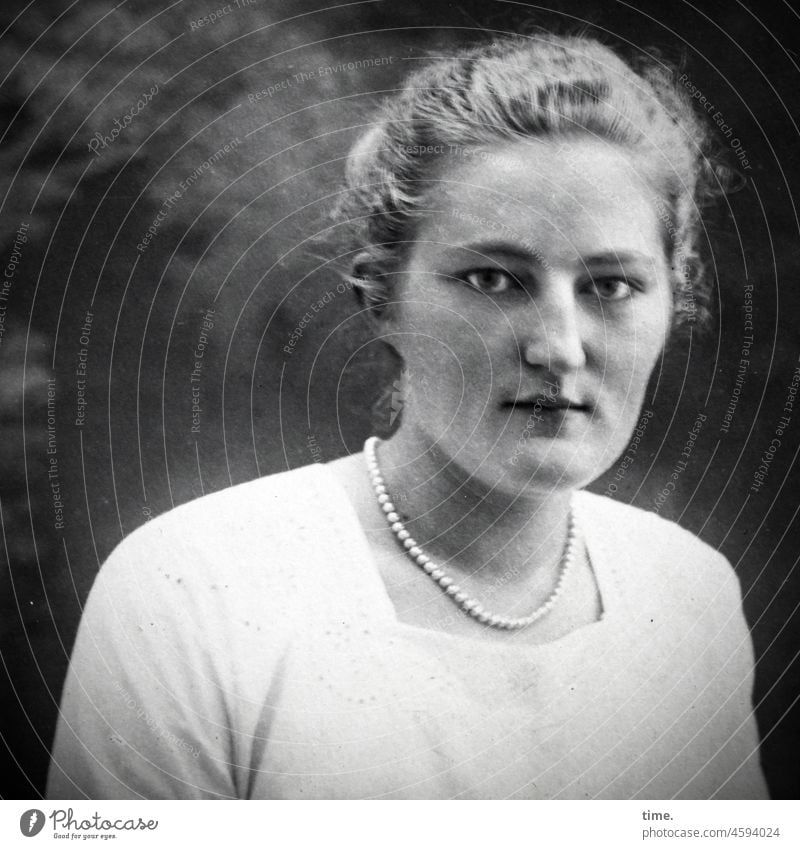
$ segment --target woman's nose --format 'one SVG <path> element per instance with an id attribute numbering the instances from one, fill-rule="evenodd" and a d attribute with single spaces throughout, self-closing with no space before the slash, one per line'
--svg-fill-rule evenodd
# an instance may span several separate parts
<path id="1" fill-rule="evenodd" d="M 586 363 L 586 356 L 579 318 L 579 312 L 574 293 L 570 292 L 551 292 L 532 301 L 527 310 L 529 319 L 521 334 L 522 350 L 525 361 L 530 365 L 543 367 L 557 375 L 564 375 L 581 369 Z"/>

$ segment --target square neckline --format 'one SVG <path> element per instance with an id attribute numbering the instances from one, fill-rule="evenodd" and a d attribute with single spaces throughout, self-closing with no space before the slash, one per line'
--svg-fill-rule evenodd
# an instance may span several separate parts
<path id="1" fill-rule="evenodd" d="M 600 599 L 601 615 L 595 621 L 578 627 L 561 637 L 541 643 L 513 643 L 499 642 L 461 635 L 404 622 L 400 619 L 373 557 L 366 533 L 348 492 L 326 463 L 317 464 L 323 471 L 328 485 L 335 489 L 337 496 L 328 501 L 340 515 L 333 519 L 337 527 L 353 527 L 353 537 L 357 537 L 358 550 L 347 560 L 362 573 L 355 576 L 381 603 L 381 612 L 386 621 L 403 632 L 457 644 L 467 644 L 475 648 L 482 647 L 489 651 L 507 652 L 511 646 L 518 652 L 537 653 L 563 649 L 573 643 L 592 639 L 600 632 L 605 632 L 616 617 L 617 606 L 613 589 L 612 570 L 606 557 L 607 553 L 591 522 L 586 519 L 588 500 L 596 497 L 582 490 L 575 491 L 573 504 L 578 515 L 578 522 Z"/>

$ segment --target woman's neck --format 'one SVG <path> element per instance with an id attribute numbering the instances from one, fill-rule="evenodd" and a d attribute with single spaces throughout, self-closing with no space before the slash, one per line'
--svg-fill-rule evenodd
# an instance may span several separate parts
<path id="1" fill-rule="evenodd" d="M 567 521 L 572 493 L 566 490 L 541 491 L 533 487 L 511 489 L 504 480 L 492 481 L 478 469 L 473 474 L 412 427 L 402 427 L 390 441 L 378 445 L 378 459 L 391 499 L 411 534 L 434 560 L 452 569 L 490 579 L 499 574 L 517 574 L 522 581 L 534 571 L 558 569 L 567 536 Z"/>

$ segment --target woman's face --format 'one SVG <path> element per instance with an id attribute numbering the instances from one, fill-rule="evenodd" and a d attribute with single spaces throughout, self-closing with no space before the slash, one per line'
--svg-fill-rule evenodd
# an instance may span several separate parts
<path id="1" fill-rule="evenodd" d="M 593 140 L 536 141 L 444 154 L 426 215 L 417 226 L 406 261 L 395 278 L 384 329 L 405 360 L 407 388 L 401 429 L 421 451 L 434 445 L 470 477 L 477 477 L 493 486 L 550 490 L 583 486 L 600 476 L 625 448 L 639 415 L 648 379 L 660 355 L 672 320 L 672 297 L 664 249 L 651 191 L 625 150 Z"/>

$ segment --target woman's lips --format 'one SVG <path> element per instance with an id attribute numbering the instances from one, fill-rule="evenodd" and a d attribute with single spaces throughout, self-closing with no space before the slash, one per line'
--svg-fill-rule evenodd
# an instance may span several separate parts
<path id="1" fill-rule="evenodd" d="M 557 401 L 537 399 L 522 399 L 505 402 L 500 406 L 506 408 L 520 409 L 530 412 L 536 410 L 544 413 L 562 411 L 589 413 L 591 409 L 590 405 L 571 401 Z"/>
<path id="2" fill-rule="evenodd" d="M 583 433 L 586 426 L 591 423 L 593 408 L 589 405 L 556 400 L 525 400 L 505 402 L 501 407 L 505 414 L 514 420 L 512 431 L 522 428 L 530 436 L 539 436 L 547 438 L 575 436 L 578 432 Z"/>

